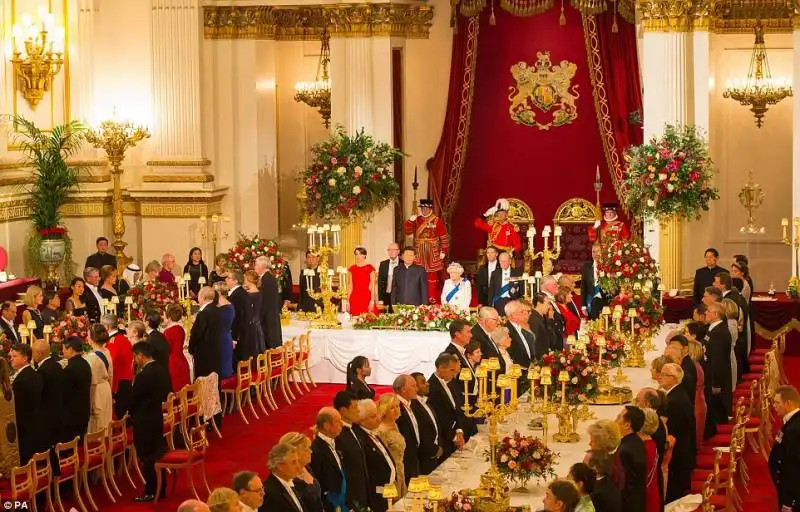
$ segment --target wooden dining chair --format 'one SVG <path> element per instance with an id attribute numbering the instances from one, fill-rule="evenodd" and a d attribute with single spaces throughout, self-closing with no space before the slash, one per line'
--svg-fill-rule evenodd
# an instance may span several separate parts
<path id="1" fill-rule="evenodd" d="M 127 424 L 129 417 L 127 414 L 121 419 L 110 423 L 108 431 L 107 442 L 108 463 L 107 466 L 108 477 L 112 487 L 119 496 L 123 496 L 116 482 L 115 475 L 124 472 L 129 483 L 132 488 L 136 490 L 136 485 L 134 482 L 129 469 L 132 462 L 129 458 L 131 454 L 129 443 Z M 119 469 L 115 471 L 115 462 L 118 458 L 120 461 Z"/>
<path id="2" fill-rule="evenodd" d="M 106 434 L 106 428 L 97 432 L 87 433 L 84 437 L 82 445 L 82 449 L 79 455 L 80 463 L 80 479 L 83 485 L 83 489 L 90 504 L 96 512 L 99 508 L 94 500 L 89 484 L 89 473 L 96 470 L 103 487 L 112 503 L 116 502 L 108 483 L 108 472 L 107 470 L 108 458 Z"/>
<path id="3" fill-rule="evenodd" d="M 81 483 L 79 437 L 76 436 L 72 441 L 56 444 L 55 449 L 59 467 L 59 474 L 53 476 L 53 483 L 55 494 L 55 502 L 61 512 L 66 512 L 61 496 L 60 487 L 63 482 L 72 481 L 72 485 L 75 499 L 82 512 L 88 512 L 81 496 L 80 487 Z"/>
<path id="4" fill-rule="evenodd" d="M 33 473 L 34 489 L 33 493 L 34 497 L 34 504 L 39 494 L 45 493 L 45 501 L 48 511 L 55 511 L 52 498 L 53 473 L 52 469 L 50 452 L 40 452 L 33 455 L 31 461 L 33 465 L 32 469 Z"/>
<path id="5" fill-rule="evenodd" d="M 199 466 L 203 482 L 209 495 L 211 491 L 207 481 L 204 463 L 208 443 L 205 432 L 205 425 L 191 428 L 189 442 L 186 449 L 170 450 L 155 463 L 155 468 L 157 477 L 155 501 L 157 502 L 163 489 L 163 475 L 166 469 L 174 474 L 172 489 L 173 491 L 177 478 L 177 471 L 186 471 L 188 487 L 196 499 L 200 500 L 194 483 L 193 470 Z"/>
<path id="6" fill-rule="evenodd" d="M 259 418 L 254 408 L 250 394 L 250 385 L 252 381 L 252 356 L 245 361 L 240 361 L 237 365 L 236 375 L 222 381 L 223 405 L 223 410 L 232 412 L 234 405 L 238 408 L 239 413 L 245 424 L 249 424 L 243 408 L 245 402 L 249 407 L 251 412 L 255 419 Z M 230 403 L 227 402 L 230 395 Z"/>
<path id="7" fill-rule="evenodd" d="M 22 466 L 12 468 L 9 479 L 0 479 L 0 493 L 5 498 L 6 504 L 13 504 L 13 502 L 33 502 L 32 510 L 36 511 L 35 499 L 32 499 L 34 495 L 35 489 L 34 473 L 33 468 L 34 463 L 32 459 Z M 10 510 L 9 506 L 6 510 Z"/>

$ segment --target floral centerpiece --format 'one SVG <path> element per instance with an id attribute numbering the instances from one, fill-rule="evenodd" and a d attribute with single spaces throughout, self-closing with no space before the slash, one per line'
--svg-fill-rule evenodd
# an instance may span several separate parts
<path id="1" fill-rule="evenodd" d="M 152 282 L 141 282 L 134 286 L 129 290 L 128 294 L 132 299 L 132 312 L 135 317 L 143 320 L 149 311 L 154 311 L 163 312 L 167 306 L 178 301 L 177 287 L 172 283 L 164 283 L 157 280 Z"/>
<path id="2" fill-rule="evenodd" d="M 514 483 L 520 487 L 525 487 L 530 479 L 543 480 L 557 477 L 554 466 L 558 459 L 559 455 L 548 447 L 538 438 L 531 436 L 523 436 L 518 431 L 514 431 L 513 435 L 504 437 L 498 444 L 496 456 L 498 471 L 509 481 Z"/>
<path id="3" fill-rule="evenodd" d="M 658 267 L 655 261 L 651 256 L 647 248 L 636 242 L 625 240 L 619 240 L 604 247 L 597 265 L 598 285 L 606 294 L 616 295 L 622 286 L 632 286 L 637 283 L 642 285 L 649 281 L 651 285 L 658 281 Z"/>
<path id="4" fill-rule="evenodd" d="M 550 396 L 554 402 L 561 402 L 561 387 L 558 377 L 561 371 L 566 370 L 572 379 L 566 384 L 566 402 L 570 405 L 581 405 L 587 403 L 597 395 L 597 377 L 593 362 L 588 356 L 581 351 L 573 349 L 565 349 L 560 352 L 552 351 L 544 355 L 539 363 L 542 370 L 549 367 L 552 378 L 552 383 Z M 541 389 L 537 386 L 537 393 L 542 393 Z"/>
<path id="5" fill-rule="evenodd" d="M 0 357 L 4 358 L 4 359 L 8 360 L 10 351 L 13 344 L 9 341 L 8 336 L 3 332 L 0 336 Z"/>
<path id="6" fill-rule="evenodd" d="M 460 492 L 453 492 L 450 496 L 442 499 L 440 508 L 444 512 L 470 512 L 476 509 L 476 501 L 475 497 L 463 494 Z"/>
<path id="7" fill-rule="evenodd" d="M 278 243 L 274 240 L 262 238 L 257 235 L 247 235 L 241 233 L 234 247 L 229 250 L 226 257 L 227 261 L 226 265 L 230 268 L 243 272 L 254 270 L 255 260 L 261 256 L 266 256 L 271 262 L 270 272 L 281 282 L 287 267 L 286 262 L 279 247 Z"/>
<path id="8" fill-rule="evenodd" d="M 460 319 L 465 320 L 471 324 L 477 323 L 476 317 L 448 305 L 423 305 L 416 308 L 400 310 L 390 314 L 382 314 L 366 313 L 354 318 L 353 329 L 386 329 L 420 331 L 447 331 L 452 321 Z"/>
<path id="9" fill-rule="evenodd" d="M 300 173 L 299 178 L 306 190 L 304 210 L 307 214 L 330 221 L 357 216 L 368 216 L 386 207 L 398 197 L 400 189 L 392 169 L 394 162 L 404 154 L 388 144 L 376 141 L 362 129 L 350 136 L 342 127 L 338 127 L 329 139 L 316 144 L 312 149 L 312 164 Z"/>
<path id="10" fill-rule="evenodd" d="M 627 173 L 623 182 L 626 204 L 629 210 L 645 218 L 659 218 L 674 215 L 687 219 L 696 218 L 709 209 L 710 202 L 719 198 L 718 189 L 712 185 L 714 170 L 707 143 L 695 126 L 667 125 L 662 135 L 653 137 L 649 142 L 638 146 L 633 146 L 626 151 Z"/>
<path id="11" fill-rule="evenodd" d="M 603 357 L 603 361 L 608 365 L 614 367 L 621 365 L 625 357 L 626 352 L 625 339 L 616 331 L 612 330 L 604 331 L 599 324 L 597 329 L 589 329 L 587 334 L 589 339 L 586 348 L 587 356 L 592 362 L 597 363 L 600 353 L 597 341 L 600 336 L 603 336 L 605 343 Z M 598 320 L 598 324 L 602 321 Z"/>
<path id="12" fill-rule="evenodd" d="M 67 314 L 60 322 L 53 326 L 53 330 L 51 338 L 51 356 L 58 358 L 61 354 L 61 344 L 66 338 L 75 336 L 83 340 L 83 345 L 84 351 L 89 350 L 88 340 L 90 323 L 85 316 L 75 316 Z"/>
<path id="13" fill-rule="evenodd" d="M 648 292 L 637 290 L 622 293 L 613 298 L 610 306 L 612 310 L 618 305 L 622 307 L 623 312 L 622 326 L 623 330 L 629 331 L 628 327 L 631 321 L 627 316 L 629 309 L 635 308 L 637 316 L 634 323 L 638 332 L 646 335 L 654 333 L 660 327 L 664 324 L 664 311 L 659 301 Z"/>

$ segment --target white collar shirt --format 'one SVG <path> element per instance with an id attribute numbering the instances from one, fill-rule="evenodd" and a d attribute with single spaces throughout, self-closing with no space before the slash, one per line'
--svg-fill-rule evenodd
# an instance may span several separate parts
<path id="1" fill-rule="evenodd" d="M 290 496 L 295 506 L 299 512 L 303 512 L 303 508 L 294 490 L 294 483 L 291 481 L 287 481 L 276 475 L 275 476 L 280 482 L 286 490 Z"/>
<path id="2" fill-rule="evenodd" d="M 404 398 L 399 395 L 396 395 L 398 400 L 401 405 L 405 410 L 408 415 L 412 425 L 417 442 L 419 445 L 420 437 L 419 426 L 415 416 L 410 406 L 410 402 Z"/>
<path id="3" fill-rule="evenodd" d="M 391 257 L 388 261 L 387 280 L 387 287 L 386 292 L 391 294 L 393 283 L 393 275 L 396 268 L 399 264 L 399 258 L 391 259 Z"/>
<path id="4" fill-rule="evenodd" d="M 444 389 L 447 396 L 450 402 L 454 409 L 457 409 L 457 406 L 451 391 L 449 387 L 447 382 L 442 379 L 438 374 L 435 373 L 433 374 L 440 383 Z"/>
<path id="5" fill-rule="evenodd" d="M 394 483 L 396 479 L 396 467 L 394 461 L 388 452 L 386 448 L 379 438 L 377 431 L 372 430 L 362 427 L 362 430 L 368 434 L 381 453 L 385 459 L 387 463 L 390 468 L 390 477 L 388 483 Z"/>
<path id="6" fill-rule="evenodd" d="M 341 471 L 342 469 L 342 463 L 337 452 L 335 446 L 335 440 L 322 433 L 318 433 L 317 436 L 325 442 L 328 446 L 333 454 L 338 466 Z"/>
<path id="7" fill-rule="evenodd" d="M 514 328 L 518 333 L 523 343 L 522 343 L 524 347 L 529 358 L 532 357 L 530 352 L 530 348 L 527 342 L 527 340 L 523 333 L 523 328 L 515 323 L 513 322 L 509 322 Z"/>

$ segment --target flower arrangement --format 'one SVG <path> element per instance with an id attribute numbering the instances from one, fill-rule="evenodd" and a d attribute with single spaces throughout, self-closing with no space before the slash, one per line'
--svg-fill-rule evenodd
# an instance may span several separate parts
<path id="1" fill-rule="evenodd" d="M 152 311 L 163 312 L 167 306 L 178 301 L 177 288 L 174 283 L 164 283 L 157 280 L 152 282 L 141 282 L 131 288 L 128 293 L 128 296 L 132 297 L 132 311 L 133 315 L 140 319 L 144 319 L 147 312 Z"/>
<path id="2" fill-rule="evenodd" d="M 397 159 L 403 156 L 402 152 L 385 143 L 377 142 L 362 129 L 353 135 L 348 135 L 342 127 L 338 127 L 329 139 L 316 144 L 312 149 L 312 164 L 301 172 L 298 179 L 306 189 L 306 202 L 303 208 L 307 214 L 329 220 L 334 220 L 358 216 L 368 216 L 382 209 L 391 203 L 398 197 L 400 189 L 392 170 L 392 166 Z"/>
<path id="3" fill-rule="evenodd" d="M 621 306 L 625 316 L 622 320 L 623 329 L 630 324 L 630 319 L 627 318 L 627 313 L 630 308 L 635 308 L 637 315 L 635 322 L 636 329 L 643 334 L 652 333 L 664 324 L 664 310 L 660 303 L 650 293 L 637 290 L 621 293 L 612 299 L 610 306 L 612 310 L 618 305 Z"/>
<path id="4" fill-rule="evenodd" d="M 588 356 L 581 351 L 573 349 L 565 349 L 560 352 L 551 351 L 543 356 L 540 362 L 542 371 L 549 367 L 552 376 L 551 397 L 554 402 L 561 402 L 561 387 L 558 377 L 561 371 L 566 370 L 572 379 L 566 384 L 566 402 L 570 405 L 579 405 L 587 403 L 597 395 L 597 377 L 593 362 Z M 537 394 L 542 392 L 538 386 Z"/>
<path id="5" fill-rule="evenodd" d="M 655 261 L 651 256 L 648 249 L 636 242 L 625 240 L 618 240 L 604 247 L 597 265 L 598 279 L 598 285 L 606 294 L 615 295 L 623 285 L 633 286 L 636 282 L 643 286 L 649 280 L 652 286 L 658 279 L 658 267 Z"/>
<path id="6" fill-rule="evenodd" d="M 10 351 L 13 344 L 9 341 L 8 336 L 3 332 L 0 336 L 0 357 L 4 358 L 4 359 L 8 360 Z"/>
<path id="7" fill-rule="evenodd" d="M 240 233 L 239 238 L 234 246 L 227 252 L 227 266 L 232 269 L 244 272 L 254 270 L 255 260 L 261 256 L 266 256 L 271 261 L 270 271 L 280 282 L 286 270 L 286 262 L 280 250 L 278 243 L 274 240 L 262 238 L 256 234 L 250 236 Z"/>
<path id="8" fill-rule="evenodd" d="M 420 331 L 447 331 L 452 321 L 460 319 L 465 320 L 472 324 L 478 323 L 475 315 L 470 315 L 448 305 L 423 305 L 412 309 L 403 309 L 390 314 L 383 314 L 365 313 L 355 318 L 353 326 L 356 329 L 386 329 Z"/>
<path id="9" fill-rule="evenodd" d="M 475 497 L 466 495 L 459 492 L 454 492 L 448 497 L 443 499 L 442 501 L 440 510 L 444 512 L 469 512 L 475 509 L 476 505 L 476 501 Z"/>
<path id="10" fill-rule="evenodd" d="M 627 173 L 623 182 L 627 207 L 633 212 L 646 218 L 657 218 L 675 215 L 686 219 L 697 218 L 708 209 L 711 201 L 719 198 L 718 189 L 712 186 L 714 170 L 707 143 L 695 126 L 667 125 L 662 135 L 654 137 L 647 143 L 629 148 L 624 155 L 627 165 Z"/>
<path id="11" fill-rule="evenodd" d="M 554 466 L 558 460 L 559 454 L 550 449 L 538 438 L 531 436 L 523 436 L 517 430 L 512 435 L 504 437 L 498 445 L 496 456 L 498 470 L 506 479 L 517 484 L 521 487 L 525 487 L 531 478 L 538 480 L 547 479 L 556 477 Z"/>
<path id="12" fill-rule="evenodd" d="M 89 329 L 90 325 L 88 319 L 84 316 L 80 316 L 66 315 L 63 320 L 53 327 L 52 339 L 59 342 L 69 337 L 76 336 L 84 340 L 88 340 L 89 334 Z"/>
<path id="13" fill-rule="evenodd" d="M 598 328 L 589 330 L 587 334 L 589 339 L 586 348 L 587 356 L 592 362 L 597 363 L 599 356 L 599 348 L 596 342 L 600 336 L 604 336 L 605 344 L 603 356 L 603 361 L 608 365 L 613 367 L 620 366 L 625 358 L 626 351 L 625 340 L 618 331 L 610 330 L 604 332 L 600 326 L 602 320 L 596 320 Z"/>

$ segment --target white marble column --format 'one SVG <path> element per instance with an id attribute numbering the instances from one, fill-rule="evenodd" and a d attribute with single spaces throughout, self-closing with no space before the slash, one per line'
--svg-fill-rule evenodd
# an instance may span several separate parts
<path id="1" fill-rule="evenodd" d="M 73 118 L 82 120 L 86 122 L 95 122 L 93 101 L 94 89 L 94 59 L 93 54 L 95 46 L 95 26 L 98 7 L 96 0 L 79 0 L 70 12 L 70 29 L 75 35 L 76 44 L 71 44 L 69 50 L 70 65 L 72 69 L 70 86 L 74 93 L 71 106 Z"/>
<path id="2" fill-rule="evenodd" d="M 800 217 L 800 110 L 798 107 L 798 99 L 794 100 L 794 114 L 792 117 L 792 145 L 793 149 L 792 178 L 792 218 Z M 793 34 L 793 60 L 792 85 L 795 90 L 800 86 L 800 15 L 793 20 L 794 29 Z M 789 271 L 789 276 L 796 276 L 795 269 L 797 268 L 796 253 L 792 248 L 792 265 Z M 789 231 L 792 228 L 790 219 L 790 224 Z M 791 237 L 791 230 L 789 234 Z"/>
<path id="3" fill-rule="evenodd" d="M 201 141 L 200 52 L 202 33 L 200 0 L 152 0 L 152 85 L 154 118 L 150 145 L 152 160 L 198 162 L 204 158 Z"/>

